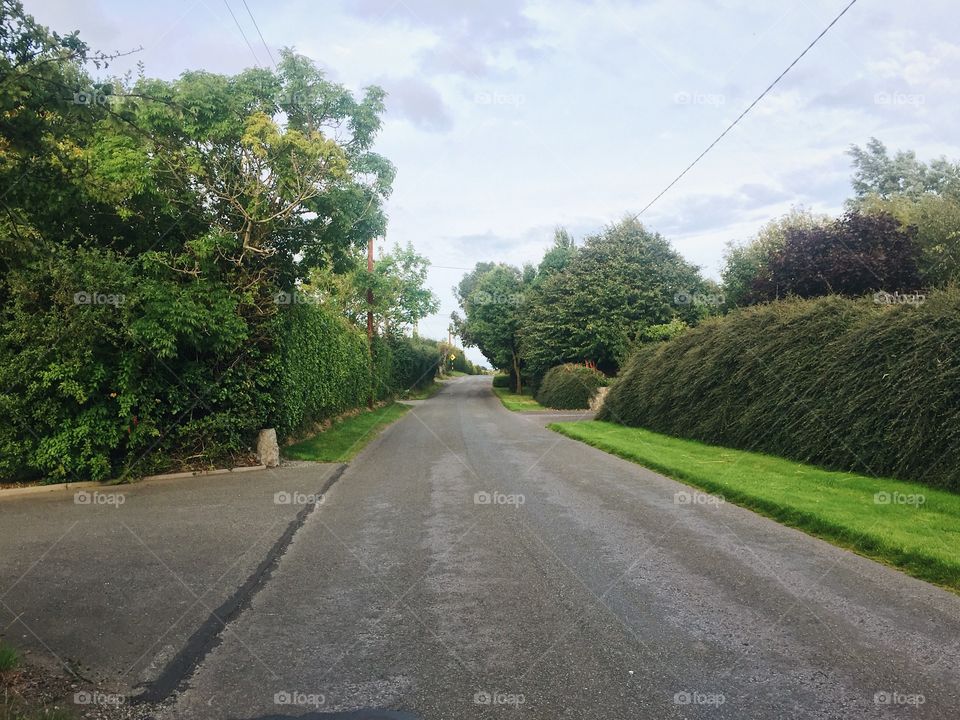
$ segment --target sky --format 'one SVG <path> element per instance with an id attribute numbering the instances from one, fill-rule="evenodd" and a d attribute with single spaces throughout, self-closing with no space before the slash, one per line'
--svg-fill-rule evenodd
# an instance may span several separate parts
<path id="1" fill-rule="evenodd" d="M 143 49 L 110 67 L 118 74 L 142 61 L 147 75 L 171 79 L 190 68 L 230 74 L 271 62 L 266 48 L 292 47 L 313 59 L 331 79 L 357 91 L 374 83 L 387 90 L 387 112 L 375 149 L 397 165 L 385 245 L 410 242 L 432 262 L 428 283 L 441 300 L 440 312 L 420 322 L 421 335 L 444 339 L 456 303 L 451 289 L 477 261 L 538 262 L 558 225 L 568 228 L 578 240 L 644 207 L 725 129 L 845 7 L 850 0 L 533 0 L 246 0 L 213 0 L 25 0 L 26 10 L 58 32 L 77 31 L 97 51 Z M 955 0 L 859 0 L 755 108 L 641 218 L 648 228 L 661 233 L 708 277 L 718 279 L 725 243 L 746 241 L 765 222 L 798 205 L 836 215 L 850 193 L 848 148 L 875 136 L 892 149 L 914 149 L 920 158 L 960 158 L 960 13 Z M 483 360 L 474 348 L 467 357 Z"/>

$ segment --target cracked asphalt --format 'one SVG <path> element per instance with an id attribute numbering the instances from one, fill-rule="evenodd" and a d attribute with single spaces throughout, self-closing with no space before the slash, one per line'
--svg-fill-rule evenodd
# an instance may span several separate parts
<path id="1" fill-rule="evenodd" d="M 686 486 L 544 429 L 547 417 L 509 413 L 490 392 L 488 376 L 451 381 L 436 397 L 419 404 L 369 445 L 331 485 L 339 467 L 318 465 L 130 487 L 120 507 L 77 506 L 69 497 L 24 498 L 0 502 L 0 626 L 8 637 L 36 652 L 76 663 L 105 687 L 164 700 L 159 718 L 450 718 L 960 718 L 960 597 L 729 504 L 675 504 L 674 495 Z M 275 493 L 288 492 L 293 502 L 278 505 Z"/>

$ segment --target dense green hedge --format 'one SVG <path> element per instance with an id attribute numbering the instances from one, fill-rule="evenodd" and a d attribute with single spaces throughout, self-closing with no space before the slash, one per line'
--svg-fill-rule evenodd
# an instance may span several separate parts
<path id="1" fill-rule="evenodd" d="M 317 304 L 295 303 L 284 307 L 277 320 L 278 332 L 279 383 L 274 424 L 281 439 L 294 435 L 316 423 L 367 403 L 371 392 L 371 360 L 365 332 L 351 324 L 335 310 Z M 436 341 L 400 337 L 382 338 L 376 337 L 372 349 L 373 375 L 372 379 L 373 397 L 379 400 L 427 385 L 434 379 L 441 359 Z"/>
<path id="2" fill-rule="evenodd" d="M 827 467 L 902 478 L 960 491 L 960 288 L 930 294 L 922 304 L 886 304 L 835 297 L 777 302 L 733 312 L 725 317 L 711 319 L 670 341 L 644 346 L 633 356 L 606 399 L 600 418 L 711 443 L 771 453 Z"/>
<path id="3" fill-rule="evenodd" d="M 510 375 L 502 374 L 497 374 L 493 376 L 492 383 L 493 387 L 502 388 L 510 388 L 514 386 Z"/>
<path id="4" fill-rule="evenodd" d="M 338 313 L 323 306 L 303 303 L 284 306 L 278 317 L 278 352 L 280 367 L 275 424 L 279 436 L 284 439 L 312 424 L 365 404 L 370 397 L 370 358 L 365 333 L 354 327 Z"/>
<path id="5" fill-rule="evenodd" d="M 226 279 L 211 272 L 192 278 L 146 256 L 137 260 L 107 250 L 61 247 L 47 256 L 25 263 L 0 277 L 0 417 L 0 480 L 44 478 L 49 481 L 102 479 L 160 471 L 183 464 L 198 466 L 248 456 L 255 431 L 263 426 L 272 408 L 273 369 L 267 344 L 254 338 L 247 317 L 251 316 L 251 300 L 232 293 Z"/>
<path id="6" fill-rule="evenodd" d="M 397 394 L 410 390 L 423 388 L 431 383 L 435 378 L 442 359 L 438 343 L 430 340 L 415 338 L 393 338 L 391 342 L 393 357 L 391 377 L 391 392 Z"/>
<path id="7" fill-rule="evenodd" d="M 559 409 L 586 409 L 598 388 L 607 385 L 607 379 L 604 374 L 592 368 L 575 364 L 563 364 L 552 368 L 546 373 L 539 387 L 536 397 L 537 402 L 544 406 Z"/>

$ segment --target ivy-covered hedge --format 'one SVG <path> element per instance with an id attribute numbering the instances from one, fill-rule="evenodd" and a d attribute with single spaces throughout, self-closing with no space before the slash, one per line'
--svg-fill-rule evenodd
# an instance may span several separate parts
<path id="1" fill-rule="evenodd" d="M 370 355 L 365 334 L 350 324 L 342 315 L 319 305 L 295 303 L 284 307 L 277 317 L 277 353 L 279 365 L 275 425 L 279 437 L 284 438 L 294 434 L 310 425 L 367 403 L 370 390 Z"/>
<path id="2" fill-rule="evenodd" d="M 834 296 L 811 300 L 782 301 L 740 310 L 723 317 L 711 319 L 669 341 L 641 347 L 609 392 L 599 417 L 603 419 L 730 447 L 761 451 L 831 468 L 906 479 L 960 491 L 960 288 L 929 294 L 922 303 L 878 303 L 872 298 L 853 300 Z"/>
<path id="3" fill-rule="evenodd" d="M 559 409 L 587 409 L 598 388 L 608 385 L 606 375 L 597 370 L 583 365 L 571 364 L 563 364 L 552 368 L 546 373 L 539 387 L 536 397 L 537 402 L 544 406 Z"/>
<path id="4" fill-rule="evenodd" d="M 250 301 L 231 292 L 225 278 L 206 273 L 192 279 L 145 255 L 137 260 L 105 250 L 62 246 L 48 256 L 21 265 L 0 277 L 0 417 L 0 480 L 43 478 L 48 481 L 103 479 L 156 472 L 185 465 L 198 466 L 243 459 L 251 452 L 251 439 L 265 423 L 273 405 L 269 345 L 254 337 L 249 325 Z"/>
<path id="5" fill-rule="evenodd" d="M 279 306 L 277 314 L 266 324 L 256 309 L 274 305 L 270 297 L 250 298 L 231 291 L 230 278 L 210 272 L 192 278 L 146 256 L 134 259 L 105 250 L 63 247 L 53 254 L 0 275 L 0 428 L 0 481 L 108 479 L 178 469 L 242 463 L 253 459 L 257 431 L 274 425 L 283 438 L 311 424 L 368 403 L 371 379 L 366 335 L 329 307 L 298 303 Z M 431 382 L 440 360 L 437 344 L 424 340 L 377 338 L 373 346 L 374 396 L 379 399 Z"/>
<path id="6" fill-rule="evenodd" d="M 277 318 L 278 345 L 277 350 L 279 383 L 276 394 L 276 413 L 274 423 L 281 439 L 294 435 L 316 423 L 368 403 L 371 391 L 371 359 L 365 331 L 354 326 L 333 309 L 310 303 L 296 303 L 284 306 Z M 372 390 L 374 398 L 379 400 L 428 385 L 435 377 L 441 358 L 437 342 L 403 337 L 380 338 L 375 337 L 372 349 Z"/>
<path id="7" fill-rule="evenodd" d="M 430 384 L 435 378 L 442 359 L 441 352 L 437 342 L 420 338 L 396 338 L 391 341 L 392 365 L 390 378 L 391 392 L 397 394 L 410 390 L 423 388 Z"/>

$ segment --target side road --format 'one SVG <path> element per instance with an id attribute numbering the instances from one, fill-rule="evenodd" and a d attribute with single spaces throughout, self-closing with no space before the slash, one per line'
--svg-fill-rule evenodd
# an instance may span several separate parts
<path id="1" fill-rule="evenodd" d="M 63 666 L 107 692 L 129 696 L 156 682 L 169 682 L 179 666 L 203 651 L 204 640 L 239 610 L 253 583 L 262 582 L 324 487 L 341 475 L 344 465 L 312 464 L 290 468 L 57 492 L 0 499 L 0 630 L 9 643 L 26 650 L 35 663 Z"/>

